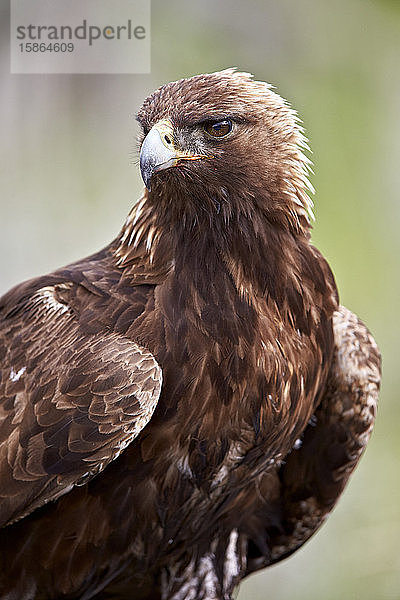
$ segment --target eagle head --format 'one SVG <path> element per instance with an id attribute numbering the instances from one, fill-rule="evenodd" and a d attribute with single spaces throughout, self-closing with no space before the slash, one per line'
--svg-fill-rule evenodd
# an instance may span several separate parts
<path id="1" fill-rule="evenodd" d="M 160 203 L 164 199 L 170 207 L 172 198 L 182 211 L 222 213 L 226 220 L 236 211 L 261 210 L 274 221 L 285 220 L 298 228 L 307 228 L 312 214 L 312 203 L 306 191 L 313 191 L 307 177 L 310 162 L 301 150 L 308 147 L 296 114 L 281 97 L 272 90 L 269 84 L 253 80 L 252 75 L 231 69 L 200 75 L 170 83 L 159 88 L 144 101 L 137 118 L 142 128 L 140 143 L 140 169 L 149 197 Z"/>

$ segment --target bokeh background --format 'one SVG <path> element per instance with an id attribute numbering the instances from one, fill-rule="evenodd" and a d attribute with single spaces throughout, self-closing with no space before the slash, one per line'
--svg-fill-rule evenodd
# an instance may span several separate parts
<path id="1" fill-rule="evenodd" d="M 21 280 L 48 271 L 98 249 L 115 236 L 142 186 L 137 166 L 135 113 L 144 97 L 162 83 L 185 76 L 236 66 L 274 84 L 301 114 L 313 150 L 316 221 L 312 238 L 328 259 L 336 275 L 343 303 L 362 317 L 375 335 L 384 356 L 383 388 L 378 418 L 372 441 L 338 507 L 319 533 L 292 558 L 247 580 L 240 588 L 239 599 L 310 600 L 396 600 L 400 598 L 400 540 L 399 341 L 400 279 L 399 275 L 400 177 L 400 0 L 337 0 L 328 3 L 317 0 L 204 0 L 200 2 L 152 0 L 152 72 L 148 75 L 9 75 L 9 6 L 2 0 L 0 51 L 0 147 L 0 294 Z"/>

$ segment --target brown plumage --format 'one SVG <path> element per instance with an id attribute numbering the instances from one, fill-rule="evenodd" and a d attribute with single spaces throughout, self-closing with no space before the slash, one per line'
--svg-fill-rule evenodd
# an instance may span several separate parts
<path id="1" fill-rule="evenodd" d="M 267 84 L 253 81 L 249 75 L 230 70 L 169 83 L 146 99 L 137 117 L 143 129 L 140 158 L 143 177 L 148 188 L 129 216 L 118 238 L 98 254 L 16 287 L 0 299 L 0 524 L 0 597 L 10 599 L 228 599 L 244 575 L 282 559 L 303 544 L 321 524 L 338 499 L 369 438 L 373 424 L 380 378 L 380 354 L 366 327 L 349 311 L 339 305 L 335 283 L 327 262 L 309 241 L 311 203 L 307 195 L 307 160 L 300 149 L 307 145 L 294 112 Z"/>

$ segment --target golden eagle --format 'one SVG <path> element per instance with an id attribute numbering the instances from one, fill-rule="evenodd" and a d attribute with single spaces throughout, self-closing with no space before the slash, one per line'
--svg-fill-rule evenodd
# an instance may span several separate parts
<path id="1" fill-rule="evenodd" d="M 140 168 L 147 189 L 130 214 L 117 238 L 100 252 L 49 274 L 18 285 L 0 299 L 0 526 L 0 597 L 10 600 L 101 599 L 228 600 L 242 577 L 288 556 L 312 535 L 334 506 L 365 447 L 372 430 L 380 378 L 380 355 L 372 336 L 355 315 L 339 304 L 334 278 L 326 261 L 310 242 L 311 201 L 308 196 L 306 141 L 295 113 L 266 83 L 254 81 L 250 75 L 230 69 L 165 84 L 146 99 L 137 116 L 141 127 Z"/>

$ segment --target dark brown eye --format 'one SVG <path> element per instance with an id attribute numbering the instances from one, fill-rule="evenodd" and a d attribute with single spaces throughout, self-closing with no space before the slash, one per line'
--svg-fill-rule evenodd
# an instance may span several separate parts
<path id="1" fill-rule="evenodd" d="M 225 136 L 232 131 L 232 121 L 228 119 L 225 119 L 217 122 L 215 121 L 209 121 L 204 124 L 204 129 L 210 136 L 221 138 Z"/>

